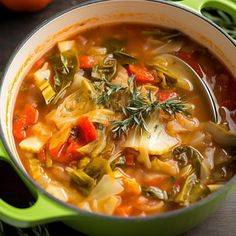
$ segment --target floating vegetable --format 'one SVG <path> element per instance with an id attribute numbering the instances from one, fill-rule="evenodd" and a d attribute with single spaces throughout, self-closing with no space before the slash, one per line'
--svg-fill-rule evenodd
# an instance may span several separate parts
<path id="1" fill-rule="evenodd" d="M 236 132 L 228 131 L 218 124 L 210 121 L 205 124 L 205 130 L 210 133 L 211 133 L 215 142 L 220 145 L 226 147 L 236 147 Z"/>

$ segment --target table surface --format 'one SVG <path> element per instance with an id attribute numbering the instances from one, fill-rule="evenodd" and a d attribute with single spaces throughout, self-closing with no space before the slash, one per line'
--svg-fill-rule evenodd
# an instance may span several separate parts
<path id="1" fill-rule="evenodd" d="M 0 7 L 0 71 L 3 70 L 11 54 L 21 40 L 39 24 L 56 13 L 73 6 L 80 2 L 84 2 L 85 1 L 71 0 L 54 0 L 54 2 L 41 12 L 35 13 L 16 13 L 9 11 L 2 7 Z M 184 236 L 211 235 L 218 236 L 225 235 L 230 236 L 236 235 L 236 226 L 235 222 L 236 216 L 236 192 L 235 190 L 218 211 L 203 223 L 190 231 L 184 234 Z M 8 167 L 4 163 L 0 162 L 0 197 L 17 206 L 22 206 L 32 199 L 30 195 L 12 170 Z M 58 232 L 67 232 L 67 236 L 81 235 L 61 223 L 53 223 L 48 225 L 51 236 L 58 235 Z M 19 186 L 20 191 L 16 191 L 15 186 Z"/>

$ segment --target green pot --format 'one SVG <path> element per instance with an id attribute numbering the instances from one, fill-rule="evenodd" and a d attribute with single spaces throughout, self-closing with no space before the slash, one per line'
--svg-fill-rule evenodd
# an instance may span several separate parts
<path id="1" fill-rule="evenodd" d="M 74 8 L 54 17 L 42 25 L 29 36 L 25 40 L 18 48 L 10 59 L 1 82 L 0 99 L 0 132 L 1 136 L 0 147 L 0 158 L 11 164 L 36 198 L 35 204 L 29 208 L 21 209 L 14 207 L 0 199 L 0 219 L 9 224 L 21 227 L 28 227 L 54 221 L 62 221 L 73 228 L 90 235 L 120 235 L 177 235 L 188 230 L 203 221 L 216 210 L 236 184 L 236 177 L 232 178 L 222 189 L 210 195 L 204 199 L 186 208 L 173 211 L 159 215 L 142 218 L 133 217 L 125 218 L 114 216 L 106 216 L 95 213 L 90 213 L 60 201 L 49 194 L 36 183 L 32 179 L 27 173 L 21 163 L 15 147 L 12 135 L 12 113 L 17 94 L 22 80 L 32 64 L 58 41 L 90 27 L 110 22 L 134 22 L 155 24 L 172 27 L 182 31 L 211 50 L 215 55 L 227 64 L 232 73 L 236 74 L 236 43 L 218 27 L 202 16 L 200 12 L 203 7 L 213 6 L 224 10 L 236 17 L 236 4 L 229 0 L 187 0 L 175 2 L 130 0 L 126 1 L 119 0 L 117 1 L 95 1 L 79 5 Z"/>

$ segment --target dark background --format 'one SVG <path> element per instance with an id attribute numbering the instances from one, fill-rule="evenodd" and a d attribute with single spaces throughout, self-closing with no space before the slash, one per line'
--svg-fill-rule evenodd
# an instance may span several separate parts
<path id="1" fill-rule="evenodd" d="M 8 10 L 0 6 L 0 71 L 2 71 L 14 50 L 22 39 L 46 19 L 63 10 L 71 7 L 81 2 L 85 2 L 87 1 L 71 0 L 55 0 L 45 9 L 36 13 L 16 13 Z M 214 215 L 202 224 L 184 235 L 187 236 L 210 235 L 219 236 L 223 235 L 232 236 L 236 236 L 236 191 L 234 191 L 232 195 Z M 11 168 L 5 163 L 0 161 L 0 198 L 2 198 L 6 201 L 18 207 L 28 207 L 29 202 L 33 202 L 33 198 Z M 71 236 L 78 235 L 82 236 L 83 235 L 69 228 L 61 223 L 52 223 L 47 225 L 47 229 L 51 236 L 66 235 Z M 5 224 L 0 225 L 0 235 L 11 236 L 20 235 L 26 236 L 37 235 L 31 230 L 20 231 Z M 1 233 L 1 226 L 3 225 L 5 234 Z M 48 236 L 48 234 L 42 234 L 40 235 Z"/>

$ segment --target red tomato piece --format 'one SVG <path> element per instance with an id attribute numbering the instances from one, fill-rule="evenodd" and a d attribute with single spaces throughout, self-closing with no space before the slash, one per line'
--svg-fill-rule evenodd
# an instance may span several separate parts
<path id="1" fill-rule="evenodd" d="M 135 166 L 135 155 L 131 153 L 128 153 L 125 155 L 126 159 L 126 165 L 129 166 Z"/>
<path id="2" fill-rule="evenodd" d="M 49 150 L 49 152 L 53 160 L 58 162 L 60 163 L 67 164 L 72 161 L 76 160 L 81 157 L 81 154 L 76 151 L 76 147 L 80 147 L 79 145 L 77 146 L 73 143 L 74 144 L 69 143 L 69 141 L 51 150 Z"/>
<path id="3" fill-rule="evenodd" d="M 93 56 L 89 56 L 83 55 L 85 56 L 80 56 L 79 60 L 80 68 L 85 69 L 91 69 L 96 63 L 96 61 L 94 57 Z"/>
<path id="4" fill-rule="evenodd" d="M 171 91 L 161 91 L 163 92 L 159 92 L 157 95 L 159 99 L 160 102 L 162 102 L 173 97 L 176 97 L 177 94 L 175 92 Z"/>
<path id="5" fill-rule="evenodd" d="M 29 104 L 26 104 L 24 107 L 23 114 L 24 114 L 26 118 L 26 122 L 28 125 L 32 125 L 37 123 L 38 121 L 39 113 L 37 109 L 33 106 Z"/>
<path id="6" fill-rule="evenodd" d="M 81 117 L 77 124 L 77 126 L 79 129 L 80 134 L 83 138 L 85 142 L 85 144 L 89 143 L 95 140 L 96 140 L 97 136 L 97 132 L 95 127 L 91 121 L 90 121 L 88 117 Z"/>
<path id="7" fill-rule="evenodd" d="M 138 83 L 149 83 L 154 81 L 154 77 L 146 68 L 142 68 L 137 66 L 131 65 L 129 65 L 128 68 L 129 73 L 132 75 L 132 74 L 136 75 L 135 80 Z"/>
<path id="8" fill-rule="evenodd" d="M 13 124 L 13 134 L 15 138 L 19 141 L 24 140 L 22 139 L 26 138 L 26 132 L 27 128 L 26 117 L 22 116 L 21 116 L 14 119 Z"/>

